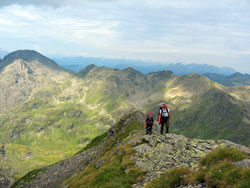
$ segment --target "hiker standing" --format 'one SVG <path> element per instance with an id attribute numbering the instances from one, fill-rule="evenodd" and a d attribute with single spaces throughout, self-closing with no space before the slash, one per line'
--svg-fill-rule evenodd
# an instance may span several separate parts
<path id="1" fill-rule="evenodd" d="M 148 112 L 148 114 L 144 123 L 144 128 L 146 128 L 146 134 L 149 135 L 147 134 L 151 135 L 152 133 L 152 128 L 154 128 L 154 121 L 153 117 L 152 112 Z"/>
<path id="2" fill-rule="evenodd" d="M 172 120 L 174 120 L 169 108 L 168 109 L 166 104 L 162 104 L 164 105 L 160 106 L 160 108 L 158 117 L 157 121 L 158 119 L 160 126 L 161 124 L 161 131 L 160 129 L 161 134 L 163 134 L 164 124 L 166 127 L 166 133 L 169 133 L 169 118 L 170 116 Z"/>

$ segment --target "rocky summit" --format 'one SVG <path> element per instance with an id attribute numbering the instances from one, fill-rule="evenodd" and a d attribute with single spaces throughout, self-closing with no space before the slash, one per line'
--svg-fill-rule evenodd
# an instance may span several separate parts
<path id="1" fill-rule="evenodd" d="M 144 187 L 160 176 L 165 174 L 170 169 L 180 167 L 189 169 L 194 171 L 198 171 L 198 165 L 201 158 L 212 151 L 221 148 L 236 148 L 246 156 L 250 156 L 250 148 L 225 140 L 208 140 L 190 139 L 180 135 L 173 134 L 159 135 L 155 131 L 153 135 L 145 135 L 143 128 L 144 114 L 140 112 L 132 112 L 122 118 L 116 125 L 111 128 L 104 134 L 96 138 L 80 152 L 74 156 L 53 165 L 32 171 L 14 184 L 11 188 L 22 188 L 20 187 L 30 188 L 81 187 L 109 187 L 112 183 L 113 187 Z M 181 185 L 180 187 L 206 187 L 206 183 L 201 183 L 194 185 Z M 234 164 L 240 166 L 243 161 L 238 161 Z M 249 161 L 245 158 L 244 166 Z M 102 183 L 102 175 L 104 175 Z"/>

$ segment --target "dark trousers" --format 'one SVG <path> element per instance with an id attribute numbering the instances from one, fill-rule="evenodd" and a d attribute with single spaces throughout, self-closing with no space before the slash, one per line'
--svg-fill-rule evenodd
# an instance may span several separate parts
<path id="1" fill-rule="evenodd" d="M 146 127 L 146 134 L 149 135 L 147 134 L 151 135 L 152 133 L 152 124 L 147 124 Z"/>
<path id="2" fill-rule="evenodd" d="M 166 134 L 169 133 L 169 118 L 163 118 L 161 121 L 161 131 L 160 129 L 161 133 L 162 134 L 163 134 L 164 124 L 166 128 Z"/>

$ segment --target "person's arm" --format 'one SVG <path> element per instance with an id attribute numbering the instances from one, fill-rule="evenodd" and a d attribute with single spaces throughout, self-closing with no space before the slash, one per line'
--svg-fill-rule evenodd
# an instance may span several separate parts
<path id="1" fill-rule="evenodd" d="M 174 120 L 174 119 L 169 109 L 167 110 L 169 110 L 169 114 L 172 120 Z"/>
<path id="2" fill-rule="evenodd" d="M 154 118 L 153 121 L 152 128 L 154 128 Z"/>
<path id="3" fill-rule="evenodd" d="M 144 123 L 144 128 L 146 128 L 146 120 Z"/>
<path id="4" fill-rule="evenodd" d="M 157 120 L 160 124 L 161 121 L 161 110 L 160 110 L 158 115 Z"/>

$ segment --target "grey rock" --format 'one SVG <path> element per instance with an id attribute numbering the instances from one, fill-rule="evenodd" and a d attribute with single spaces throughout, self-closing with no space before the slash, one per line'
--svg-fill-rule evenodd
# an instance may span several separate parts
<path id="1" fill-rule="evenodd" d="M 125 169 L 124 171 L 127 175 L 130 171 L 129 169 Z"/>
<path id="2" fill-rule="evenodd" d="M 88 165 L 89 164 L 95 162 L 96 160 L 101 154 L 102 153 L 101 146 L 97 146 L 97 147 L 91 149 L 87 151 L 85 151 L 65 160 L 57 163 L 53 165 L 46 167 L 43 168 L 41 173 L 36 174 L 31 176 L 32 181 L 30 182 L 22 182 L 22 180 L 14 187 L 19 188 L 23 187 L 28 188 L 55 188 L 60 187 L 59 185 L 66 179 L 84 170 Z"/>
<path id="3" fill-rule="evenodd" d="M 0 152 L 3 158 L 4 157 L 6 156 L 6 153 L 5 146 L 3 145 L 0 150 Z"/>
<path id="4" fill-rule="evenodd" d="M 0 175 L 0 188 L 8 188 L 11 182 L 10 181 L 10 180 L 2 175 Z"/>
<path id="5" fill-rule="evenodd" d="M 114 155 L 120 155 L 120 153 L 121 153 L 119 149 L 117 149 L 114 153 Z"/>
<path id="6" fill-rule="evenodd" d="M 183 185 L 175 188 L 207 188 L 207 186 L 204 182 L 203 184 L 195 184 Z"/>
<path id="7" fill-rule="evenodd" d="M 145 116 L 140 112 L 134 112 L 121 119 L 119 123 L 108 130 L 108 137 L 104 139 L 100 145 L 76 155 L 68 159 L 47 167 L 40 173 L 34 173 L 30 182 L 21 182 L 15 187 L 22 188 L 20 187 L 31 188 L 55 188 L 60 187 L 60 184 L 66 180 L 75 176 L 86 168 L 90 164 L 94 164 L 96 168 L 100 168 L 105 163 L 100 158 L 105 150 L 105 148 L 111 139 L 116 142 L 112 145 L 116 148 L 114 155 L 120 155 L 120 147 L 129 143 L 133 148 L 135 152 L 129 157 L 135 164 L 135 166 L 148 172 L 144 176 L 142 182 L 138 182 L 132 186 L 138 188 L 143 187 L 153 180 L 161 175 L 166 173 L 169 169 L 182 166 L 197 171 L 199 159 L 208 153 L 218 148 L 233 147 L 246 152 L 249 148 L 224 140 L 208 140 L 190 139 L 183 136 L 174 134 L 158 135 L 146 135 L 144 130 L 131 132 L 128 137 L 121 141 L 113 139 L 116 134 L 123 131 L 125 127 L 136 121 L 143 125 L 143 123 Z M 205 188 L 206 184 L 188 185 L 182 186 L 179 188 Z M 249 164 L 249 160 L 245 161 L 245 160 L 234 164 L 240 166 L 248 166 L 245 164 Z M 129 169 L 124 169 L 125 174 L 129 173 Z"/>
<path id="8" fill-rule="evenodd" d="M 247 150 L 245 146 L 242 146 L 229 141 L 221 140 L 207 140 L 189 139 L 181 135 L 170 134 L 166 134 L 165 136 L 158 135 L 146 136 L 142 132 L 140 137 L 135 138 L 141 142 L 133 145 L 136 152 L 134 157 L 130 159 L 135 162 L 136 166 L 142 169 L 148 171 L 144 178 L 143 182 L 140 182 L 134 185 L 136 187 L 142 187 L 160 175 L 165 173 L 168 169 L 181 166 L 194 170 L 198 170 L 198 163 L 201 157 L 205 156 L 207 153 L 219 148 L 232 147 L 237 148 L 242 151 L 242 149 Z M 199 188 L 207 187 L 206 185 L 201 184 L 197 185 L 189 185 L 184 188 L 190 187 Z M 239 165 L 247 166 L 248 161 L 242 161 Z M 130 143 L 136 143 L 132 136 L 130 139 Z"/>
<path id="9" fill-rule="evenodd" d="M 100 168 L 102 166 L 103 162 L 103 160 L 100 160 L 96 162 L 95 166 L 96 168 Z"/>
<path id="10" fill-rule="evenodd" d="M 250 169 L 250 159 L 244 159 L 244 160 L 237 162 L 232 163 L 237 167 L 241 167 L 246 169 Z"/>

